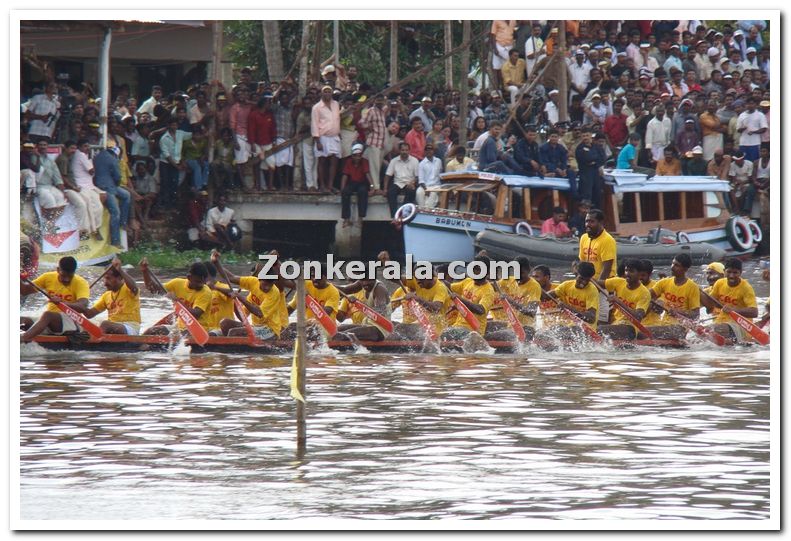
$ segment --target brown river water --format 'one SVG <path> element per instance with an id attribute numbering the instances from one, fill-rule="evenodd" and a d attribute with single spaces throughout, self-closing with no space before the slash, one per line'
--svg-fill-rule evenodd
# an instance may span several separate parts
<path id="1" fill-rule="evenodd" d="M 21 519 L 393 519 L 747 519 L 768 519 L 770 512 L 770 350 L 749 346 L 719 350 L 697 342 L 685 350 L 640 349 L 628 351 L 597 350 L 546 352 L 529 349 L 518 355 L 469 354 L 390 354 L 310 352 L 307 371 L 307 449 L 297 453 L 294 401 L 289 397 L 290 356 L 191 355 L 181 347 L 171 352 L 125 354 L 48 352 L 34 345 L 23 346 L 20 362 L 19 506 Z M 145 295 L 142 301 L 144 326 L 166 313 L 165 301 Z M 21 312 L 36 315 L 44 303 L 31 297 Z"/>

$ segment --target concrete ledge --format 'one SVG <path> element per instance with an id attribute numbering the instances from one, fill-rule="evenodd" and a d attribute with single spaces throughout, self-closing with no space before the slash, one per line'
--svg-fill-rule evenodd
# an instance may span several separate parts
<path id="1" fill-rule="evenodd" d="M 237 221 L 246 220 L 305 221 L 339 221 L 341 216 L 341 204 L 340 195 L 292 192 L 288 193 L 280 192 L 246 193 L 237 191 L 228 193 L 226 197 L 228 206 L 234 210 Z M 385 196 L 376 195 L 369 199 L 366 221 L 391 221 L 391 217 Z M 352 214 L 356 216 L 356 197 L 352 197 Z"/>

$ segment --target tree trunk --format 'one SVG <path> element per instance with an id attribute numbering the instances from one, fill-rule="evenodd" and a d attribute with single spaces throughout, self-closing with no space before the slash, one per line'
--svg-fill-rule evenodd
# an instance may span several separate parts
<path id="1" fill-rule="evenodd" d="M 213 33 L 212 48 L 212 57 L 210 93 L 209 100 L 211 110 L 216 112 L 216 97 L 218 89 L 217 81 L 220 79 L 223 44 L 223 29 L 224 25 L 223 21 L 214 21 L 212 29 Z M 214 157 L 214 145 L 216 126 L 214 117 L 211 118 L 209 126 L 208 142 L 209 162 L 213 161 Z"/>
<path id="2" fill-rule="evenodd" d="M 310 79 L 312 82 L 316 82 L 320 81 L 321 47 L 324 35 L 324 21 L 317 21 L 316 33 L 310 71 Z"/>
<path id="3" fill-rule="evenodd" d="M 566 42 L 566 29 L 565 20 L 558 20 L 558 42 L 554 54 L 559 57 L 557 64 L 560 70 L 558 81 L 558 89 L 560 97 L 559 110 L 559 121 L 568 121 L 568 70 L 565 62 Z"/>
<path id="4" fill-rule="evenodd" d="M 449 19 L 444 22 L 444 50 L 446 54 L 452 49 L 452 23 Z M 453 88 L 453 61 L 452 57 L 448 57 L 445 62 L 445 78 L 446 86 L 449 90 Z"/>
<path id="5" fill-rule="evenodd" d="M 470 50 L 472 45 L 471 43 L 462 51 L 461 63 L 460 100 L 460 117 L 459 144 L 466 149 L 467 137 L 468 108 L 469 97 L 468 79 L 470 56 Z M 463 35 L 462 40 L 464 44 L 470 40 L 471 24 L 469 20 L 463 20 Z"/>
<path id="6" fill-rule="evenodd" d="M 284 75 L 281 39 L 279 24 L 278 20 L 264 20 L 262 23 L 263 37 L 267 66 L 268 77 L 270 82 L 281 81 Z"/>
<path id="7" fill-rule="evenodd" d="M 308 61 L 307 48 L 310 38 L 310 31 L 311 21 L 303 21 L 302 30 L 302 34 L 300 50 L 304 52 L 299 61 L 299 73 L 297 82 L 299 94 L 300 96 L 304 96 L 307 90 L 308 68 Z"/>
<path id="8" fill-rule="evenodd" d="M 391 86 L 398 81 L 398 21 L 391 21 L 390 30 L 390 70 L 389 77 Z"/>

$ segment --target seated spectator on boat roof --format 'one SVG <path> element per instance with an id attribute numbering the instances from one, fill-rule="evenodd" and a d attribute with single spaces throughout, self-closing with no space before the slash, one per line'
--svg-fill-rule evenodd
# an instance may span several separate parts
<path id="1" fill-rule="evenodd" d="M 560 206 L 553 208 L 553 215 L 542 223 L 541 234 L 558 238 L 570 237 L 572 234 L 567 222 L 567 210 Z"/>
<path id="2" fill-rule="evenodd" d="M 675 147 L 669 146 L 664 149 L 664 159 L 657 161 L 656 172 L 656 176 L 681 176 L 681 163 L 675 156 Z"/>
<path id="3" fill-rule="evenodd" d="M 498 145 L 498 141 L 502 132 L 502 123 L 497 120 L 490 122 L 489 132 L 489 136 L 484 142 L 479 152 L 479 159 L 478 166 L 480 171 L 493 172 L 503 174 L 524 174 L 523 170 L 515 160 L 506 153 L 499 150 Z"/>
<path id="4" fill-rule="evenodd" d="M 475 163 L 475 161 L 466 156 L 466 149 L 460 145 L 454 148 L 454 154 L 448 161 L 446 167 L 446 172 L 453 172 L 470 170 Z"/>

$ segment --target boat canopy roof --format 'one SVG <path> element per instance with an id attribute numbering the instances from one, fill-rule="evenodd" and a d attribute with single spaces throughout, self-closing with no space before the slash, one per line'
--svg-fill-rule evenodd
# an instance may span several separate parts
<path id="1" fill-rule="evenodd" d="M 476 171 L 461 171 L 457 172 L 448 172 L 440 174 L 441 180 L 446 182 L 451 181 L 483 181 L 500 182 L 511 188 L 539 188 L 563 191 L 569 191 L 569 183 L 568 179 L 560 178 L 549 178 L 531 177 L 519 175 L 505 175 Z"/>
<path id="2" fill-rule="evenodd" d="M 629 169 L 605 170 L 604 178 L 606 182 L 612 186 L 615 193 L 637 192 L 729 192 L 731 188 L 729 182 L 712 176 L 657 176 L 649 177 L 644 174 L 635 172 Z"/>

